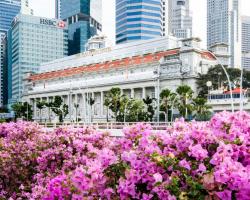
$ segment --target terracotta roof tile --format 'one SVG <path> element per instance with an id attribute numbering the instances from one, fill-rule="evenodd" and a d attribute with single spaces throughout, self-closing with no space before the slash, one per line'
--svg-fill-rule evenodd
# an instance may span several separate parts
<path id="1" fill-rule="evenodd" d="M 143 56 L 135 56 L 131 58 L 127 57 L 120 60 L 111 61 L 103 62 L 105 63 L 91 64 L 91 65 L 75 67 L 62 70 L 48 72 L 37 74 L 32 75 L 28 78 L 32 81 L 44 80 L 49 79 L 61 77 L 65 77 L 79 74 L 88 72 L 97 71 L 109 70 L 113 68 L 130 67 L 134 65 L 139 65 L 143 63 L 151 63 L 157 61 L 159 61 L 163 56 L 170 55 L 174 55 L 179 53 L 179 49 L 172 49 L 174 50 L 162 51 L 160 52 L 147 54 Z"/>

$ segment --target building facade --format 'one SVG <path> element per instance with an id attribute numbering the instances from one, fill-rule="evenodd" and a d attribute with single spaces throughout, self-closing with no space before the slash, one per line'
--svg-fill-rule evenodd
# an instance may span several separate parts
<path id="1" fill-rule="evenodd" d="M 28 15 L 33 15 L 33 8 L 32 10 L 29 6 L 29 0 L 21 0 L 21 11 L 19 11 L 23 14 Z"/>
<path id="2" fill-rule="evenodd" d="M 8 87 L 9 95 L 9 104 L 19 101 L 23 91 L 23 75 L 28 72 L 37 72 L 40 64 L 48 61 L 64 57 L 68 54 L 67 24 L 63 21 L 52 19 L 36 17 L 29 15 L 24 15 L 20 14 L 12 21 L 12 27 L 10 31 L 10 38 L 8 41 L 8 45 L 10 50 L 8 55 L 9 59 L 8 67 L 9 75 L 9 83 Z"/>
<path id="3" fill-rule="evenodd" d="M 61 19 L 61 0 L 55 0 L 55 18 L 57 19 Z"/>
<path id="4" fill-rule="evenodd" d="M 101 21 L 102 15 L 102 0 L 56 0 L 56 15 L 66 22 L 67 22 L 68 26 L 69 48 L 69 55 L 80 53 L 85 51 L 85 46 L 89 38 L 99 33 L 102 29 Z"/>
<path id="5" fill-rule="evenodd" d="M 207 42 L 208 48 L 216 44 L 220 43 L 229 44 L 230 62 L 230 67 L 241 67 L 241 21 L 240 12 L 241 0 L 208 0 L 207 3 Z"/>
<path id="6" fill-rule="evenodd" d="M 226 67 L 229 67 L 230 65 L 230 57 L 229 48 L 228 44 L 220 43 L 216 44 L 215 44 L 210 47 L 210 51 L 214 53 L 214 54 L 217 58 L 220 64 L 221 64 Z"/>
<path id="7" fill-rule="evenodd" d="M 137 0 L 133 1 L 127 0 L 116 0 L 116 42 L 117 44 L 129 42 L 139 40 L 145 40 L 154 38 L 159 37 L 164 35 L 163 26 L 163 18 L 165 13 L 163 9 L 163 3 L 166 0 Z"/>
<path id="8" fill-rule="evenodd" d="M 166 19 L 166 23 L 168 22 L 169 33 L 174 34 L 172 35 L 178 38 L 188 38 L 192 37 L 192 13 L 191 15 L 189 0 L 167 0 L 168 4 L 169 19 Z"/>
<path id="9" fill-rule="evenodd" d="M 6 58 L 7 60 L 6 53 L 6 47 L 7 49 L 6 42 L 7 32 L 11 26 L 11 23 L 14 17 L 20 12 L 21 8 L 21 1 L 19 0 L 4 0 L 0 1 L 0 76 L 1 74 L 0 81 L 0 106 L 2 106 L 6 100 L 5 101 L 6 94 L 3 89 L 7 86 L 3 83 L 6 82 L 3 80 L 7 77 L 4 77 L 4 72 L 6 69 Z"/>
<path id="10" fill-rule="evenodd" d="M 50 62 L 41 66 L 39 73 L 27 76 L 23 100 L 31 103 L 33 107 L 35 120 L 41 119 L 46 120 L 56 118 L 46 107 L 40 111 L 36 107 L 36 101 L 52 101 L 55 96 L 60 96 L 69 107 L 69 111 L 68 120 L 76 119 L 76 116 L 85 122 L 89 122 L 91 118 L 95 121 L 106 121 L 106 114 L 111 115 L 103 105 L 106 93 L 113 87 L 120 87 L 123 93 L 129 97 L 139 99 L 145 98 L 147 96 L 158 98 L 161 90 L 167 88 L 174 91 L 179 86 L 183 84 L 188 84 L 196 93 L 196 79 L 199 73 L 206 73 L 208 68 L 216 64 L 216 60 L 210 52 L 199 48 L 199 40 L 195 39 L 191 39 L 183 40 L 180 45 L 176 38 L 168 37 L 162 37 L 149 40 L 123 44 L 112 47 L 87 52 Z M 92 109 L 87 102 L 90 97 L 96 100 Z M 75 109 L 73 104 L 78 104 L 79 108 Z"/>
<path id="11" fill-rule="evenodd" d="M 250 70 L 250 16 L 242 16 L 242 67 L 245 69 Z"/>

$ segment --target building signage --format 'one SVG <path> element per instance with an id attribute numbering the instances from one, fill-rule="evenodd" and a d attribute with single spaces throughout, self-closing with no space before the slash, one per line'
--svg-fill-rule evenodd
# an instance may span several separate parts
<path id="1" fill-rule="evenodd" d="M 59 22 L 55 20 L 48 19 L 40 18 L 40 24 L 52 26 L 61 28 L 65 28 L 65 22 L 63 21 L 59 21 Z"/>

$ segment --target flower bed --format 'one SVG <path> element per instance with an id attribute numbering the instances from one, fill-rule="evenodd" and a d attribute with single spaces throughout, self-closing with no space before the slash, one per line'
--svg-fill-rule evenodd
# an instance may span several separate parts
<path id="1" fill-rule="evenodd" d="M 165 133 L 153 133 L 149 125 L 141 124 L 124 129 L 125 138 L 112 138 L 106 133 L 102 133 L 92 129 L 80 129 L 60 128 L 47 134 L 43 128 L 34 123 L 20 122 L 0 125 L 0 199 L 32 199 L 57 200 L 72 199 L 76 200 L 89 199 L 141 199 L 145 200 L 168 199 L 219 199 L 226 200 L 237 199 L 246 200 L 250 199 L 250 115 L 243 112 L 233 114 L 224 112 L 214 116 L 210 122 L 205 123 L 197 122 L 187 123 L 181 120 L 175 122 L 173 127 L 168 127 Z"/>

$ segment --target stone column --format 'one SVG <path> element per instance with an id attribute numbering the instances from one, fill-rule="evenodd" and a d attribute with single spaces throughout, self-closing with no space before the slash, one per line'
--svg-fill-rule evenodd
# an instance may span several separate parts
<path id="1" fill-rule="evenodd" d="M 83 101 L 83 106 L 82 104 L 83 108 L 83 116 L 82 114 L 84 122 L 86 122 L 86 118 L 87 114 L 86 115 L 87 111 L 86 99 L 86 95 L 83 91 L 82 95 Z"/>
<path id="2" fill-rule="evenodd" d="M 104 114 L 104 93 L 105 92 L 101 91 L 101 94 L 100 105 L 101 103 L 100 108 L 101 110 L 100 115 L 103 116 Z"/>
<path id="3" fill-rule="evenodd" d="M 75 119 L 79 116 L 77 116 L 79 112 L 79 108 L 80 108 L 78 101 L 78 94 L 76 91 L 75 98 L 75 104 L 79 106 L 76 108 L 75 106 L 75 118 L 73 119 Z"/>
<path id="4" fill-rule="evenodd" d="M 34 98 L 33 101 L 33 115 L 35 121 L 37 118 L 37 105 L 36 98 Z"/>
<path id="5" fill-rule="evenodd" d="M 142 89 L 142 98 L 145 99 L 146 97 L 146 88 L 144 86 Z"/>
<path id="6" fill-rule="evenodd" d="M 135 96 L 134 92 L 134 88 L 131 88 L 131 98 L 134 98 Z"/>

